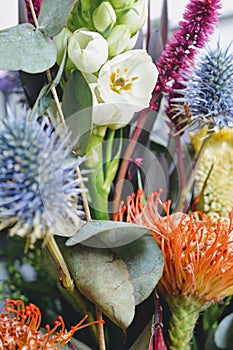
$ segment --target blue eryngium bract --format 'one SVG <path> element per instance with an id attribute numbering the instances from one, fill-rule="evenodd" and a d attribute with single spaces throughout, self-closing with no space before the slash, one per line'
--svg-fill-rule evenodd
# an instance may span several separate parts
<path id="1" fill-rule="evenodd" d="M 68 133 L 61 139 L 58 135 L 44 119 L 39 123 L 36 121 L 29 123 L 25 117 L 20 119 L 10 115 L 7 119 L 0 121 L 0 166 L 1 170 L 0 175 L 0 230 L 8 227 L 10 236 L 17 235 L 26 238 L 29 244 L 33 245 L 37 239 L 43 239 L 49 234 L 57 234 L 67 236 L 74 234 L 80 223 L 80 212 L 77 204 L 80 193 L 79 182 L 75 173 L 77 165 L 80 164 L 80 160 L 68 160 L 71 150 Z"/>
<path id="2" fill-rule="evenodd" d="M 177 109 L 178 113 L 184 113 L 183 104 L 185 101 L 188 106 L 190 114 L 188 120 L 180 120 L 187 125 L 196 124 L 202 127 L 207 126 L 212 129 L 221 129 L 233 126 L 233 102 L 232 98 L 233 90 L 233 56 L 229 52 L 229 47 L 221 50 L 219 42 L 215 49 L 209 48 L 199 56 L 192 70 L 188 73 L 187 77 L 186 88 L 179 91 L 183 97 L 173 99 L 173 110 Z"/>

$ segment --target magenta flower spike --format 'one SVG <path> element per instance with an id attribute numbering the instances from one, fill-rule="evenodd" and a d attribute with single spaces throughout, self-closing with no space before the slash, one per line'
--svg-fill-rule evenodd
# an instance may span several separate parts
<path id="1" fill-rule="evenodd" d="M 219 16 L 221 7 L 220 0 L 190 0 L 183 15 L 183 19 L 179 24 L 179 28 L 175 33 L 165 48 L 156 64 L 159 71 L 159 75 L 151 101 L 151 108 L 154 109 L 156 108 L 155 104 L 158 96 L 162 92 L 168 93 L 170 99 L 174 89 L 181 88 L 184 80 L 184 72 L 187 72 L 192 65 L 195 54 L 199 48 L 202 48 L 209 40 L 210 36 L 213 32 Z"/>

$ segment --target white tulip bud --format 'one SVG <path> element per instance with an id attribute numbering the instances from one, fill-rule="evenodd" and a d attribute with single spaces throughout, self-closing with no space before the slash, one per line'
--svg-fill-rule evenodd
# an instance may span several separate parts
<path id="1" fill-rule="evenodd" d="M 131 34 L 129 29 L 124 25 L 117 25 L 113 27 L 113 28 L 106 39 L 108 43 L 109 56 L 111 57 L 116 56 L 123 52 L 129 45 L 130 41 L 130 36 Z"/>
<path id="2" fill-rule="evenodd" d="M 136 33 L 144 24 L 146 19 L 147 9 L 147 4 L 145 0 L 139 0 L 139 1 L 132 5 L 127 12 L 124 12 L 117 17 L 117 20 L 119 24 L 123 24 L 127 26 L 130 30 L 132 35 Z"/>
<path id="3" fill-rule="evenodd" d="M 86 30 L 82 28 L 77 30 L 70 36 L 68 46 L 68 55 L 71 60 L 80 71 L 86 73 L 93 73 L 99 70 L 99 69 L 106 61 L 108 57 L 108 44 L 106 40 L 98 33 Z"/>
<path id="4" fill-rule="evenodd" d="M 116 15 L 114 10 L 112 6 L 109 2 L 105 1 L 100 4 L 93 13 L 92 17 L 95 28 L 101 33 L 105 36 L 107 35 L 112 28 L 116 22 Z"/>

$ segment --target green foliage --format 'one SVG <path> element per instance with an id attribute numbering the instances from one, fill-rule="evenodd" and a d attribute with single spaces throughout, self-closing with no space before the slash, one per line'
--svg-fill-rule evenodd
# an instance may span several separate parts
<path id="1" fill-rule="evenodd" d="M 21 70 L 30 73 L 37 73 L 42 72 L 50 68 L 55 64 L 57 51 L 55 46 L 51 39 L 46 36 L 39 30 L 29 23 L 25 23 L 11 28 L 0 31 L 0 70 Z"/>
<path id="2" fill-rule="evenodd" d="M 216 350 L 220 349 L 225 350 L 230 350 L 232 349 L 233 337 L 233 315 L 232 313 L 228 315 L 227 315 L 219 324 L 215 331 L 212 332 L 208 338 L 205 345 L 205 350 Z"/>
<path id="3" fill-rule="evenodd" d="M 40 29 L 47 35 L 50 36 L 54 36 L 58 34 L 64 27 L 66 23 L 66 21 L 72 8 L 77 1 L 78 0 L 43 0 L 42 3 L 40 10 L 40 14 L 38 20 Z"/>
<path id="4" fill-rule="evenodd" d="M 154 239 L 148 233 L 142 237 L 131 243 L 120 247 L 108 248 L 99 248 L 77 244 L 71 247 L 64 246 L 64 239 L 58 239 L 59 246 L 75 284 L 81 293 L 100 308 L 106 316 L 116 324 L 123 329 L 127 328 L 131 323 L 134 317 L 135 311 L 135 306 L 147 298 L 153 290 L 161 276 L 163 268 L 163 260 L 161 252 Z M 46 259 L 47 267 L 54 276 L 56 270 L 51 261 Z M 57 272 L 55 276 L 57 278 Z"/>
<path id="5" fill-rule="evenodd" d="M 129 350 L 148 350 L 150 339 L 151 335 L 152 321 L 150 321 L 143 330 L 137 339 L 134 343 L 130 348 Z"/>
<path id="6" fill-rule="evenodd" d="M 92 94 L 88 85 L 81 72 L 76 70 L 70 77 L 63 91 L 62 106 L 67 125 L 72 132 L 72 139 L 78 141 L 74 149 L 79 154 L 83 154 L 85 151 L 88 144 L 89 139 L 92 127 Z"/>

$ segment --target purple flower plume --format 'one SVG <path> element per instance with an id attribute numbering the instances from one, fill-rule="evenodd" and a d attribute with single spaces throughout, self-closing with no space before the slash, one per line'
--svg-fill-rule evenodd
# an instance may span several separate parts
<path id="1" fill-rule="evenodd" d="M 183 73 L 189 71 L 189 68 L 192 66 L 194 57 L 197 49 L 202 48 L 208 41 L 210 36 L 213 32 L 219 16 L 221 7 L 220 0 L 190 0 L 183 15 L 183 19 L 179 24 L 179 28 L 175 33 L 165 48 L 156 64 L 159 71 L 159 75 L 151 101 L 151 108 L 154 109 L 157 98 L 161 92 L 165 92 L 169 94 L 169 98 L 170 100 L 173 91 L 183 87 L 182 83 L 184 79 Z"/>

